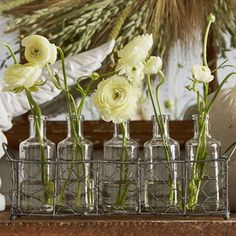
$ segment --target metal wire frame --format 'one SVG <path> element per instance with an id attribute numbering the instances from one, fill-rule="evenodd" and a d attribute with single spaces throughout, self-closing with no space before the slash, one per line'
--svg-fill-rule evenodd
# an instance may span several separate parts
<path id="1" fill-rule="evenodd" d="M 165 215 L 180 216 L 204 216 L 208 215 L 217 216 L 223 216 L 225 220 L 229 218 L 230 214 L 228 195 L 229 195 L 228 191 L 229 185 L 228 177 L 229 161 L 236 149 L 236 141 L 227 150 L 222 157 L 216 160 L 205 160 L 197 161 L 199 163 L 203 162 L 207 164 L 216 163 L 221 167 L 221 177 L 220 181 L 221 185 L 221 190 L 220 188 L 222 199 L 220 209 L 210 210 L 205 209 L 203 204 L 202 211 L 189 211 L 186 209 L 187 189 L 187 185 L 186 181 L 188 180 L 187 173 L 188 169 L 187 166 L 192 164 L 196 161 L 176 160 L 171 162 L 165 161 L 145 161 L 141 160 L 124 162 L 118 161 L 91 160 L 89 161 L 76 161 L 48 160 L 43 164 L 55 166 L 55 172 L 58 173 L 58 168 L 62 165 L 80 165 L 83 163 L 90 165 L 90 170 L 94 179 L 94 207 L 92 211 L 88 212 L 77 211 L 72 208 L 68 211 L 58 210 L 56 202 L 58 195 L 57 188 L 61 177 L 55 174 L 55 190 L 53 198 L 52 209 L 47 212 L 43 212 L 37 211 L 37 208 L 31 211 L 24 211 L 19 205 L 19 194 L 21 190 L 19 183 L 19 169 L 22 164 L 28 164 L 40 166 L 43 163 L 39 160 L 21 160 L 15 157 L 13 153 L 8 147 L 7 144 L 3 144 L 6 155 L 11 164 L 12 192 L 12 197 L 11 219 L 14 219 L 18 216 L 47 216 L 58 217 L 89 215 L 93 215 L 100 216 L 110 214 L 102 210 L 101 205 L 101 198 L 103 198 L 102 187 L 103 180 L 102 171 L 103 165 L 116 166 L 116 171 L 120 171 L 120 165 L 124 164 L 128 167 L 135 164 L 138 178 L 137 178 L 135 183 L 137 186 L 137 210 L 131 213 L 137 215 L 150 215 L 150 214 L 167 216 Z M 174 211 L 170 211 L 170 206 L 166 204 L 166 208 L 161 210 L 149 208 L 148 212 L 144 205 L 144 198 L 143 200 L 144 189 L 143 185 L 145 176 L 145 168 L 151 164 L 153 166 L 158 165 L 169 166 L 174 164 L 178 165 L 178 171 L 180 174 L 180 181 L 182 182 L 181 191 L 177 194 L 183 207 L 176 207 Z M 114 214 L 132 214 L 128 211 L 125 210 Z"/>

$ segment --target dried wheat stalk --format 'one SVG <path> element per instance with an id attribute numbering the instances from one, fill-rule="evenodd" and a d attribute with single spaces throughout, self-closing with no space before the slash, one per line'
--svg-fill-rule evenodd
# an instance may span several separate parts
<path id="1" fill-rule="evenodd" d="M 10 31 L 19 28 L 24 32 L 23 36 L 30 34 L 40 34 L 45 36 L 58 45 L 63 47 L 67 55 L 76 53 L 99 45 L 114 37 L 117 41 L 115 51 L 121 47 L 134 37 L 139 34 L 147 32 L 153 34 L 154 40 L 154 45 L 152 54 L 166 57 L 170 48 L 173 46 L 176 41 L 180 41 L 185 45 L 194 39 L 194 31 L 200 30 L 204 29 L 206 16 L 212 11 L 217 15 L 217 21 L 214 25 L 215 43 L 221 53 L 224 51 L 226 46 L 223 35 L 226 32 L 230 33 L 232 41 L 232 46 L 236 47 L 236 34 L 235 30 L 236 24 L 235 16 L 236 8 L 236 0 L 139 0 L 60 0 L 40 1 L 12 0 L 11 3 L 18 7 L 14 8 L 10 7 L 5 9 L 11 9 L 7 13 L 14 16 L 6 30 Z M 107 63 L 112 64 L 110 59 Z M 110 57 L 114 58 L 115 54 Z"/>
<path id="2" fill-rule="evenodd" d="M 0 13 L 2 13 L 4 11 L 9 11 L 13 9 L 15 9 L 20 6 L 26 4 L 36 1 L 37 0 L 7 0 L 5 1 L 0 3 Z"/>

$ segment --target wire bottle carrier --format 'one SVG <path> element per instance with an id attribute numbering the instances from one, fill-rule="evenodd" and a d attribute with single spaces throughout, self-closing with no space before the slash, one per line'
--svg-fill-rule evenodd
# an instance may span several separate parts
<path id="1" fill-rule="evenodd" d="M 12 191 L 12 197 L 11 218 L 14 219 L 18 216 L 68 216 L 93 215 L 102 216 L 110 213 L 104 210 L 104 199 L 108 199 L 109 194 L 113 194 L 118 191 L 118 184 L 113 182 L 113 177 L 122 171 L 124 165 L 128 168 L 135 168 L 138 178 L 133 178 L 133 176 L 128 176 L 127 183 L 132 185 L 132 191 L 126 195 L 125 202 L 136 202 L 137 207 L 133 213 L 135 215 L 146 215 L 150 214 L 154 215 L 191 216 L 204 216 L 208 215 L 217 216 L 222 216 L 227 220 L 230 214 L 228 196 L 228 177 L 229 161 L 236 149 L 236 142 L 231 145 L 220 159 L 212 160 L 198 161 L 198 163 L 204 162 L 206 168 L 206 172 L 199 191 L 203 193 L 195 208 L 189 211 L 186 205 L 186 201 L 188 197 L 188 193 L 187 188 L 189 180 L 189 168 L 195 161 L 174 160 L 170 163 L 166 161 L 157 161 L 149 162 L 140 160 L 131 162 L 111 161 L 96 160 L 90 161 L 46 161 L 43 165 L 53 165 L 55 169 L 54 190 L 53 199 L 47 206 L 45 211 L 41 212 L 39 207 L 42 203 L 38 196 L 37 190 L 28 194 L 24 192 L 24 184 L 21 182 L 23 178 L 29 185 L 34 183 L 35 174 L 40 176 L 41 162 L 33 160 L 19 160 L 8 148 L 6 144 L 2 144 L 7 157 L 11 165 Z M 89 165 L 90 172 L 88 176 L 78 179 L 78 183 L 89 181 L 89 188 L 85 183 L 86 188 L 80 189 L 79 195 L 77 191 L 70 192 L 69 196 L 75 198 L 78 203 L 77 207 L 67 207 L 68 199 L 65 201 L 62 199 L 58 200 L 59 193 L 58 186 L 63 184 L 63 180 L 60 178 L 61 174 L 59 174 L 60 165 L 82 165 Z M 169 197 L 162 194 L 162 190 L 170 188 L 168 180 L 159 178 L 153 171 L 152 178 L 147 180 L 146 176 L 151 176 L 147 171 L 151 171 L 156 168 L 165 170 L 174 165 L 177 170 L 177 186 L 176 184 L 177 201 L 172 204 L 165 200 Z M 204 189 L 213 182 L 217 184 L 216 190 L 209 195 L 204 194 Z M 218 166 L 218 170 L 214 178 L 207 172 L 213 164 Z M 104 187 L 104 182 L 109 182 L 109 186 L 114 186 L 114 193 L 108 193 Z M 105 166 L 110 168 L 111 172 L 105 177 L 102 170 L 106 167 Z M 119 214 L 132 214 L 119 206 Z M 24 172 L 24 176 L 22 176 L 22 167 L 29 170 L 33 167 L 34 172 Z M 80 198 L 85 200 L 84 208 L 80 208 Z M 24 201 L 30 201 L 30 207 L 24 208 Z M 214 210 L 208 207 L 210 202 L 214 202 L 215 205 Z M 161 208 L 154 205 L 156 201 L 161 202 Z M 90 196 L 88 202 L 84 196 Z M 38 191 L 43 191 L 39 187 Z M 70 200 L 75 202 L 75 199 Z M 152 168 L 146 168 L 152 166 Z"/>

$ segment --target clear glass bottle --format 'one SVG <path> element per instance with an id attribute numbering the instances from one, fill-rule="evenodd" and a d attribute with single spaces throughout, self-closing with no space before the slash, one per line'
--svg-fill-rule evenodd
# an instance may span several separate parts
<path id="1" fill-rule="evenodd" d="M 177 184 L 177 168 L 178 166 L 176 162 L 172 162 L 180 159 L 180 147 L 178 142 L 173 139 L 169 136 L 169 115 L 161 115 L 158 119 L 162 118 L 164 127 L 164 135 L 161 133 L 155 116 L 152 116 L 153 126 L 153 137 L 148 141 L 144 145 L 144 150 L 145 162 L 148 164 L 144 164 L 144 181 L 144 205 L 146 211 L 151 211 L 157 213 L 176 211 L 178 201 Z M 163 142 L 163 136 L 166 139 Z"/>
<path id="2" fill-rule="evenodd" d="M 46 124 L 47 116 L 42 116 L 39 120 L 37 116 L 29 115 L 30 129 L 30 137 L 24 141 L 20 143 L 19 150 L 18 188 L 19 188 L 18 195 L 18 206 L 22 212 L 27 213 L 48 213 L 53 211 L 53 207 L 55 190 L 55 144 L 46 138 Z"/>
<path id="3" fill-rule="evenodd" d="M 58 184 L 57 197 L 57 208 L 59 212 L 73 212 L 81 214 L 86 214 L 94 209 L 94 180 L 91 171 L 92 166 L 90 162 L 92 157 L 92 151 L 93 147 L 92 142 L 85 138 L 83 134 L 83 124 L 84 116 L 67 116 L 67 125 L 68 127 L 67 138 L 62 141 L 58 144 L 57 150 L 58 158 L 58 175 L 57 179 Z"/>
<path id="4" fill-rule="evenodd" d="M 138 158 L 138 149 L 139 147 L 137 142 L 130 138 L 129 131 L 129 123 L 128 121 L 121 124 L 114 124 L 114 132 L 113 137 L 111 140 L 104 142 L 104 160 L 108 162 L 103 165 L 102 172 L 102 195 L 101 199 L 100 206 L 104 212 L 111 213 L 134 213 L 138 211 L 138 168 L 137 164 Z"/>
<path id="5" fill-rule="evenodd" d="M 209 118 L 207 114 L 205 117 L 200 117 L 200 121 L 197 115 L 193 115 L 194 125 L 194 137 L 188 141 L 187 141 L 185 146 L 186 150 L 186 157 L 188 161 L 192 161 L 187 166 L 187 177 L 186 186 L 187 184 L 186 201 L 185 206 L 187 210 L 196 212 L 215 211 L 220 208 L 220 197 L 221 195 L 219 186 L 221 181 L 220 176 L 221 172 L 219 168 L 220 162 L 217 161 L 221 154 L 221 142 L 211 137 L 209 130 Z M 206 160 L 209 162 L 195 162 L 195 160 Z"/>

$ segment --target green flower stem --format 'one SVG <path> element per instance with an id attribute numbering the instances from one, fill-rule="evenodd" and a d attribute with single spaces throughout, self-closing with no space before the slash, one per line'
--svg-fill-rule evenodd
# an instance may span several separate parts
<path id="1" fill-rule="evenodd" d="M 30 92 L 30 91 L 25 88 L 25 90 L 31 110 L 34 116 L 35 126 L 36 126 L 36 130 L 40 145 L 41 168 L 41 175 L 42 183 L 44 187 L 44 191 L 45 201 L 47 204 L 52 204 L 52 200 L 54 192 L 54 183 L 53 186 L 49 179 L 48 172 L 47 173 L 48 166 L 46 163 L 47 160 L 46 160 L 44 148 L 44 141 L 41 132 L 41 125 L 42 127 L 41 119 L 42 115 L 41 110 L 39 106 L 34 100 Z"/>
<path id="2" fill-rule="evenodd" d="M 64 86 L 67 91 L 69 90 L 67 80 L 67 78 L 65 66 L 65 59 L 63 50 L 59 47 L 57 47 L 57 49 L 59 53 L 61 58 L 61 62 L 63 75 L 64 81 L 63 79 L 64 83 Z"/>
<path id="3" fill-rule="evenodd" d="M 203 51 L 203 64 L 204 66 L 208 66 L 207 59 L 207 41 L 209 33 L 210 27 L 212 23 L 212 21 L 209 21 L 207 26 L 206 31 L 204 35 L 204 39 L 203 48 L 204 46 Z"/>
<path id="4" fill-rule="evenodd" d="M 82 190 L 81 182 L 79 182 L 77 183 L 77 187 L 76 200 L 77 198 L 76 204 L 77 206 L 81 206 L 81 188 Z"/>
<path id="5" fill-rule="evenodd" d="M 205 83 L 204 86 L 205 86 L 204 95 L 202 99 L 199 95 L 199 91 L 197 94 L 198 110 L 198 114 L 202 114 L 202 115 L 198 117 L 198 127 L 199 131 L 198 138 L 198 143 L 195 155 L 194 156 L 194 160 L 195 162 L 193 163 L 192 170 L 191 179 L 188 185 L 188 196 L 186 208 L 190 210 L 194 210 L 198 201 L 199 191 L 200 191 L 201 181 L 204 176 L 206 163 L 202 162 L 198 163 L 197 161 L 202 161 L 207 160 L 207 154 L 206 141 L 207 137 L 206 132 L 207 127 L 205 122 L 207 113 L 206 112 L 207 97 L 208 91 L 208 87 L 209 85 Z"/>
<path id="6" fill-rule="evenodd" d="M 159 99 L 159 90 L 160 86 L 164 83 L 165 79 L 165 77 L 164 73 L 160 70 L 159 70 L 158 74 L 160 77 L 160 81 L 157 86 L 156 89 L 156 99 L 160 116 L 159 125 L 160 123 L 160 131 L 163 142 L 164 149 L 165 151 L 166 159 L 170 165 L 169 168 L 169 185 L 170 189 L 169 196 L 170 204 L 172 205 L 174 201 L 174 187 L 175 189 L 174 182 L 172 176 L 172 171 L 173 171 L 171 167 L 171 153 L 167 138 L 164 129 L 164 121 L 163 121 L 161 109 Z M 157 117 L 156 117 L 157 119 L 159 118 Z"/>
<path id="7" fill-rule="evenodd" d="M 203 99 L 200 95 L 198 90 L 197 93 L 197 104 L 199 117 L 198 118 L 198 143 L 195 155 L 194 156 L 194 161 L 192 168 L 191 180 L 188 184 L 188 196 L 186 208 L 190 210 L 194 210 L 198 201 L 198 198 L 201 184 L 201 180 L 203 179 L 205 172 L 206 164 L 204 161 L 207 160 L 208 156 L 206 144 L 207 142 L 207 136 L 206 131 L 207 129 L 205 121 L 210 107 L 212 103 L 207 107 L 207 99 L 209 88 L 209 83 L 203 83 L 204 89 Z M 210 27 L 214 21 L 214 17 L 211 13 L 208 18 L 208 24 L 204 35 L 203 50 L 203 65 L 208 67 L 207 58 L 207 44 Z M 203 161 L 199 163 L 196 161 Z M 213 97 L 212 102 L 215 98 Z"/>
<path id="8" fill-rule="evenodd" d="M 18 64 L 16 57 L 10 45 L 6 43 L 0 44 L 3 46 L 7 47 L 7 48 L 9 51 L 14 61 L 14 64 Z"/>
<path id="9" fill-rule="evenodd" d="M 209 83 L 204 83 L 204 100 L 202 106 L 203 104 L 203 111 L 207 110 L 206 109 L 207 104 L 207 100 L 209 88 Z"/>
<path id="10" fill-rule="evenodd" d="M 203 64 L 204 66 L 208 66 L 207 59 L 207 44 L 209 33 L 210 28 L 212 23 L 214 23 L 215 19 L 215 17 L 212 13 L 208 16 L 207 21 L 208 19 L 208 24 L 204 35 L 203 48 Z"/>
<path id="11" fill-rule="evenodd" d="M 72 162 L 77 161 L 75 160 L 80 160 L 82 161 L 81 166 L 82 164 L 82 176 L 86 177 L 85 183 L 87 190 L 87 200 L 91 205 L 93 200 L 93 199 L 90 181 L 90 177 L 89 176 L 85 176 L 86 174 L 86 164 L 84 158 L 83 148 L 82 147 L 80 138 L 77 133 L 78 128 L 79 124 L 77 119 L 75 120 L 71 119 L 71 125 L 72 135 L 74 142 L 72 156 L 71 158 Z M 69 117 L 76 116 L 74 117 L 78 117 L 81 115 L 85 100 L 86 96 L 90 91 L 93 81 L 90 82 L 85 92 L 81 87 L 82 91 L 82 98 L 78 110 L 76 104 L 76 103 L 71 93 L 70 92 L 68 85 L 66 72 L 65 65 L 64 54 L 61 48 L 57 47 L 57 49 L 61 57 L 62 70 L 63 74 L 64 88 L 61 87 L 62 92 L 64 92 L 66 96 L 68 108 Z M 77 173 L 77 176 L 80 176 L 80 171 L 78 165 L 75 163 L 71 163 L 66 181 L 63 184 L 61 191 L 59 195 L 59 204 L 61 203 L 64 196 L 65 189 L 69 183 L 69 181 L 71 178 L 72 173 L 74 166 L 75 165 Z M 81 196 L 81 189 L 82 185 L 78 183 L 77 194 L 76 196 L 79 197 Z M 77 199 L 77 204 L 79 207 L 81 201 Z M 60 83 L 58 79 L 57 84 L 60 89 Z M 49 73 L 51 77 L 52 77 L 52 73 Z"/>
<path id="12" fill-rule="evenodd" d="M 69 180 L 70 180 L 73 169 L 74 164 L 71 164 L 68 172 L 67 178 L 63 183 L 62 188 L 58 196 L 57 203 L 59 205 L 63 204 L 62 203 L 62 201 L 64 197 L 65 190 L 68 185 L 69 183 L 70 185 Z M 73 146 L 73 148 L 71 160 L 73 162 L 75 161 L 75 157 L 74 152 L 75 146 Z"/>
<path id="13" fill-rule="evenodd" d="M 197 93 L 198 115 L 199 113 L 198 122 L 198 143 L 194 157 L 194 161 L 192 168 L 191 179 L 188 185 L 188 192 L 187 209 L 194 210 L 197 204 L 201 183 L 205 173 L 206 164 L 207 163 L 203 162 L 208 159 L 207 146 L 207 132 L 206 134 L 207 129 L 205 121 L 206 117 L 210 110 L 216 98 L 221 90 L 223 86 L 228 80 L 231 76 L 236 74 L 236 72 L 232 72 L 226 76 L 217 89 L 213 97 L 208 104 L 207 99 L 209 88 L 209 83 L 204 83 L 204 93 L 202 98 L 198 91 L 193 90 Z M 208 23 L 204 37 L 203 50 L 203 62 L 204 66 L 208 66 L 207 61 L 207 43 L 210 27 L 215 19 L 211 13 L 208 18 Z M 203 161 L 202 163 L 197 163 L 197 161 Z"/>
<path id="14" fill-rule="evenodd" d="M 162 71 L 159 71 L 160 78 L 160 82 L 158 84 L 156 88 L 156 100 L 158 108 L 158 111 L 160 115 L 158 118 L 158 115 L 154 100 L 153 95 L 151 83 L 149 74 L 147 77 L 147 79 L 148 89 L 152 104 L 156 120 L 157 121 L 161 136 L 163 142 L 164 152 L 165 150 L 166 159 L 170 164 L 171 160 L 171 156 L 170 149 L 168 143 L 167 138 L 164 132 L 164 122 L 162 116 L 161 109 L 158 96 L 159 94 L 159 90 L 160 86 L 164 83 L 165 77 Z M 172 176 L 172 169 L 170 165 L 169 167 L 169 175 L 168 173 L 169 179 L 169 184 L 170 188 L 169 195 L 170 204 L 172 205 L 174 201 L 174 187 L 175 189 L 174 182 Z M 160 120 L 159 118 L 160 116 Z"/>
<path id="15" fill-rule="evenodd" d="M 201 109 L 201 103 L 200 102 L 201 96 L 198 90 L 197 93 L 197 108 L 199 112 Z"/>
<path id="16" fill-rule="evenodd" d="M 61 203 L 64 197 L 64 193 L 66 188 L 68 185 L 71 178 L 72 173 L 74 166 L 76 167 L 77 175 L 80 176 L 80 173 L 78 165 L 75 162 L 74 164 L 75 161 L 80 159 L 82 162 L 81 164 L 82 164 L 83 175 L 87 174 L 86 173 L 85 169 L 85 165 L 83 156 L 83 152 L 82 147 L 80 143 L 81 141 L 78 136 L 77 132 L 78 128 L 78 122 L 79 121 L 71 119 L 71 124 L 72 136 L 74 141 L 72 154 L 71 159 L 72 162 L 69 169 L 66 181 L 64 181 L 61 191 L 59 195 L 59 201 L 58 199 L 59 204 Z M 74 105 L 75 103 L 73 97 L 69 95 L 71 94 L 66 93 L 69 110 L 69 117 L 72 117 L 74 113 L 77 118 L 77 116 L 71 109 L 76 110 L 76 108 Z M 78 189 L 77 196 L 79 195 L 79 192 L 81 192 L 81 189 Z M 77 185 L 80 186 L 81 188 L 81 185 Z M 72 106 L 71 104 L 72 101 Z"/>
<path id="17" fill-rule="evenodd" d="M 83 149 L 80 143 L 81 141 L 78 136 L 77 134 L 78 126 L 78 122 L 76 119 L 75 121 L 71 120 L 72 129 L 72 134 L 74 141 L 74 145 L 76 146 L 75 151 L 76 158 L 73 158 L 73 155 L 72 157 L 72 161 L 77 160 L 79 155 L 81 157 L 79 158 L 82 162 L 81 164 L 84 177 L 86 177 L 87 199 L 90 205 L 91 203 L 92 205 L 91 199 L 93 198 L 92 196 L 92 192 L 89 182 L 90 184 L 90 178 L 89 176 L 85 176 L 86 174 L 86 170 Z M 69 182 L 68 181 L 70 180 L 73 167 L 74 164 L 72 163 L 70 168 L 69 171 L 67 181 L 63 186 L 62 188 L 62 192 L 66 191 L 65 190 L 65 188 Z M 80 176 L 78 165 L 75 163 L 77 171 L 77 175 Z M 79 188 L 78 191 L 79 192 L 81 192 L 81 190 Z M 73 97 L 70 97 L 71 101 Z M 75 104 L 74 101 L 73 104 Z M 76 107 L 73 108 L 76 109 Z M 78 193 L 77 193 L 77 197 L 78 195 Z"/>
<path id="18" fill-rule="evenodd" d="M 79 169 L 77 164 L 75 163 L 74 162 L 78 160 L 78 147 L 80 152 L 81 158 L 79 159 L 82 159 L 82 147 L 77 145 L 77 143 L 76 141 L 73 145 L 73 149 L 72 153 L 71 158 L 72 163 L 70 165 L 67 177 L 65 181 L 63 183 L 61 191 L 59 194 L 58 201 L 58 205 L 61 205 L 63 200 L 66 187 L 70 184 L 69 179 L 70 181 L 72 173 L 74 166 L 75 166 L 77 173 L 77 174 L 80 178 L 79 171 Z M 78 187 L 76 196 L 79 196 L 81 192 L 81 188 L 80 190 Z M 78 186 L 82 187 L 81 186 L 78 181 Z M 78 202 L 78 198 L 77 200 L 77 204 L 78 203 L 80 203 L 80 201 Z"/>
<path id="19" fill-rule="evenodd" d="M 154 112 L 156 119 L 158 116 L 158 115 L 155 104 L 152 91 L 152 87 L 150 77 L 150 75 L 147 75 L 147 79 L 148 89 L 152 104 Z M 160 121 L 157 119 L 157 123 L 158 122 Z M 159 125 L 159 123 L 158 123 L 158 127 Z"/>
<path id="20" fill-rule="evenodd" d="M 158 85 L 156 87 L 156 99 L 158 107 L 159 113 L 161 116 L 162 114 L 159 100 L 159 90 L 162 84 L 164 83 L 165 79 L 164 73 L 160 70 L 159 70 L 158 74 L 160 77 L 160 79 Z"/>
<path id="21" fill-rule="evenodd" d="M 194 159 L 195 162 L 193 163 L 191 179 L 188 185 L 188 196 L 186 208 L 190 210 L 194 210 L 198 201 L 199 192 L 200 190 L 201 182 L 204 176 L 206 165 L 205 161 L 203 160 L 207 160 L 207 155 L 208 155 L 206 147 L 206 138 L 207 140 L 206 131 L 207 127 L 206 126 L 205 120 L 205 116 L 201 117 L 199 117 L 199 132 L 200 130 L 198 141 L 197 149 L 195 154 Z M 203 161 L 203 162 L 196 163 L 198 162 L 196 161 Z"/>
<path id="22" fill-rule="evenodd" d="M 49 76 L 51 80 L 51 81 L 55 87 L 59 90 L 63 90 L 63 89 L 60 82 L 58 74 L 55 74 L 55 77 L 53 74 L 49 64 L 46 65 L 48 72 Z"/>
<path id="23" fill-rule="evenodd" d="M 85 168 L 86 163 L 84 161 L 83 149 L 80 143 L 79 137 L 77 135 L 77 131 L 73 127 L 74 133 L 74 137 L 76 140 L 76 144 L 78 145 L 80 153 L 82 164 L 83 174 L 86 178 L 86 183 L 87 195 L 87 203 L 88 201 L 89 205 L 92 205 L 93 199 L 92 186 L 89 185 L 91 185 L 90 176 L 85 176 L 86 172 L 86 166 Z M 81 116 L 83 107 L 85 102 L 85 99 L 88 94 L 89 93 L 94 82 L 95 81 L 91 80 L 85 91 L 83 89 L 82 98 L 78 109 L 76 108 L 76 104 L 72 95 L 71 96 L 72 103 L 74 107 L 75 113 L 76 111 L 76 116 L 80 117 Z M 78 123 L 77 126 L 78 128 Z M 74 126 L 75 128 L 75 125 Z"/>
<path id="24" fill-rule="evenodd" d="M 91 90 L 91 88 L 94 83 L 94 82 L 95 81 L 91 80 L 88 85 L 85 91 L 81 88 L 83 87 L 80 88 L 82 89 L 81 94 L 81 101 L 77 110 L 77 113 L 79 117 L 82 113 L 82 109 L 83 109 L 86 97 L 89 93 Z"/>
<path id="25" fill-rule="evenodd" d="M 80 116 L 82 114 L 82 110 L 85 102 L 86 97 L 84 94 L 81 99 L 81 101 L 77 111 L 78 116 Z"/>
<path id="26" fill-rule="evenodd" d="M 119 189 L 118 194 L 116 200 L 116 206 L 119 207 L 123 207 L 127 198 L 128 194 L 128 190 L 129 184 L 127 183 L 126 182 L 128 178 L 128 160 L 127 145 L 127 141 L 126 137 L 127 137 L 125 124 L 123 123 L 121 123 L 122 133 L 123 131 L 122 144 L 122 151 L 120 161 L 121 161 L 120 178 Z"/>
<path id="27" fill-rule="evenodd" d="M 206 114 L 208 114 L 211 108 L 213 103 L 214 103 L 215 100 L 222 88 L 224 84 L 228 81 L 231 76 L 236 75 L 236 72 L 232 72 L 226 76 L 221 83 L 214 94 L 214 95 L 207 107 L 206 112 Z"/>
<path id="28" fill-rule="evenodd" d="M 99 78 L 97 79 L 103 79 L 108 78 L 112 76 L 117 74 L 119 72 L 115 71 L 111 71 L 113 72 L 109 72 L 99 75 Z"/>
<path id="29" fill-rule="evenodd" d="M 124 173 L 123 179 L 125 184 L 121 193 L 121 199 L 120 203 L 122 207 L 124 205 L 128 195 L 128 189 L 129 185 L 128 181 L 126 184 L 126 182 L 128 178 L 128 157 L 127 146 L 127 142 L 126 138 L 127 136 L 126 131 L 127 131 L 123 122 L 121 125 L 123 133 L 122 146 L 122 162 L 124 162 L 123 165 L 122 169 L 123 169 L 122 173 Z"/>

